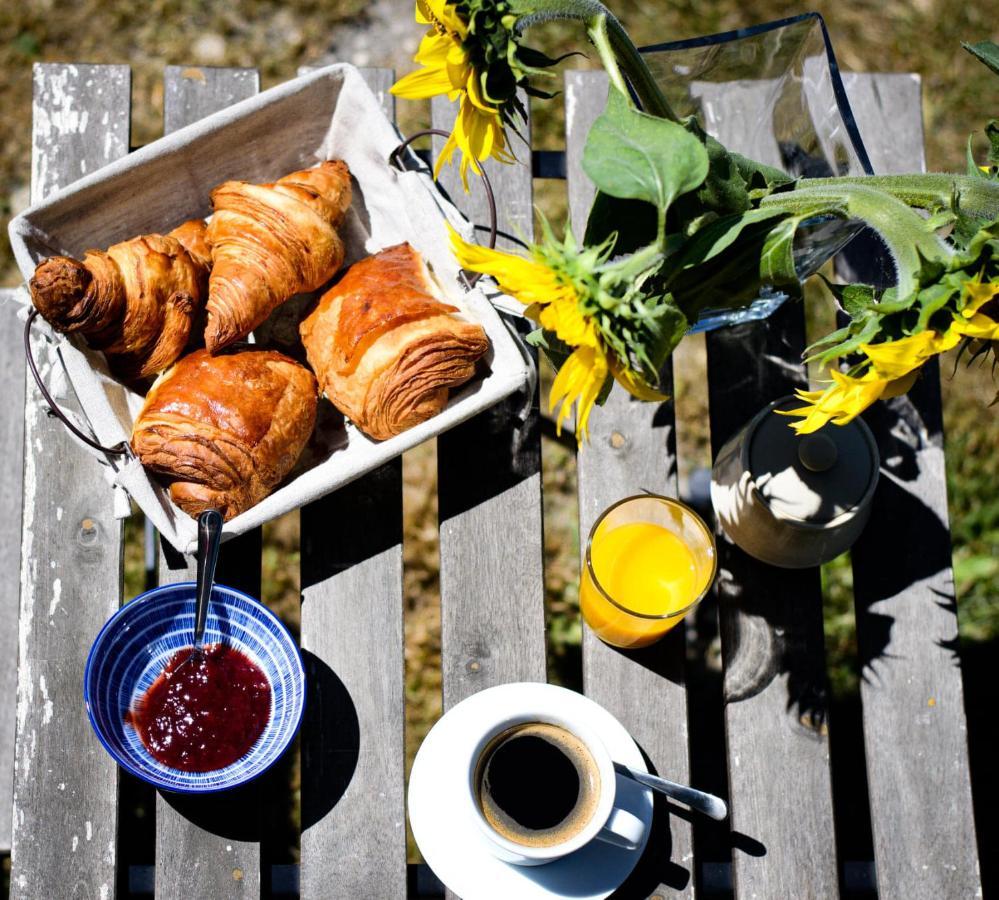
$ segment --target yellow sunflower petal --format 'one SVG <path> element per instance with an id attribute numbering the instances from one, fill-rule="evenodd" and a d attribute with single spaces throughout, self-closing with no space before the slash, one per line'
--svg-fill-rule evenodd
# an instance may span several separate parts
<path id="1" fill-rule="evenodd" d="M 430 24 L 442 26 L 446 30 L 461 40 L 467 35 L 467 25 L 457 11 L 456 7 L 445 0 L 419 0 L 426 18 Z"/>
<path id="2" fill-rule="evenodd" d="M 423 38 L 414 57 L 414 61 L 424 66 L 445 68 L 449 55 L 455 46 L 454 42 L 449 38 L 431 29 Z M 452 80 L 454 88 L 460 88 L 464 82 Z"/>
<path id="3" fill-rule="evenodd" d="M 608 374 L 606 355 L 600 347 L 582 347 L 574 351 L 561 367 L 552 385 L 549 400 L 549 412 L 560 406 L 556 421 L 556 429 L 558 434 L 574 403 L 577 405 L 575 430 L 577 441 L 582 442 L 583 437 L 588 438 L 588 418 Z"/>
<path id="4" fill-rule="evenodd" d="M 422 68 L 408 74 L 395 83 L 390 90 L 393 95 L 405 98 L 416 99 L 424 99 L 447 93 L 453 89 L 446 70 L 441 68 Z"/>
<path id="5" fill-rule="evenodd" d="M 922 332 L 898 340 L 875 344 L 861 344 L 860 349 L 871 361 L 879 377 L 890 380 L 902 377 L 921 365 L 931 357 L 954 347 L 961 339 L 950 331 L 942 334 L 930 328 Z"/>
<path id="6" fill-rule="evenodd" d="M 999 294 L 999 282 L 982 282 L 976 280 L 965 284 L 963 294 L 964 304 L 961 311 L 964 318 L 970 318 L 977 314 L 980 308 Z"/>
<path id="7" fill-rule="evenodd" d="M 882 394 L 880 399 L 887 400 L 905 394 L 910 390 L 919 374 L 920 369 L 916 369 L 901 378 L 892 381 L 887 384 Z"/>
<path id="8" fill-rule="evenodd" d="M 999 340 L 999 323 L 981 313 L 966 320 L 955 320 L 951 326 L 950 331 L 962 337 L 969 337 L 984 340 Z"/>
<path id="9" fill-rule="evenodd" d="M 553 332 L 563 341 L 572 346 L 597 346 L 596 332 L 592 322 L 583 316 L 575 293 L 569 286 L 556 283 L 553 287 L 549 302 L 542 307 L 539 316 L 540 324 L 546 329 Z"/>
<path id="10" fill-rule="evenodd" d="M 791 427 L 799 434 L 813 433 L 830 422 L 839 425 L 847 424 L 881 397 L 891 380 L 878 377 L 873 369 L 860 378 L 845 375 L 834 369 L 829 372 L 834 383 L 822 392 L 799 392 L 799 397 L 809 400 L 809 405 L 793 410 L 781 411 L 785 415 L 804 417 L 802 422 L 793 423 Z"/>
<path id="11" fill-rule="evenodd" d="M 669 400 L 669 396 L 651 387 L 638 374 L 623 366 L 615 359 L 610 366 L 613 378 L 633 396 L 642 401 L 655 402 L 661 402 Z"/>
<path id="12" fill-rule="evenodd" d="M 488 112 L 495 114 L 497 108 L 489 102 L 483 97 L 480 80 L 480 73 L 473 69 L 470 73 L 465 87 L 472 104 L 481 111 Z"/>
<path id="13" fill-rule="evenodd" d="M 536 303 L 544 305 L 550 302 L 564 286 L 557 281 L 553 272 L 542 264 L 505 251 L 492 249 L 467 242 L 449 225 L 452 249 L 461 267 L 467 270 L 487 274 L 493 277 L 503 291 L 516 298 L 526 305 Z"/>

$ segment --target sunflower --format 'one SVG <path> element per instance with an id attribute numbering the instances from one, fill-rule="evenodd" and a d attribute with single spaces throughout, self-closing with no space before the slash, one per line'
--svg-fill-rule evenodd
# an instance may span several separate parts
<path id="1" fill-rule="evenodd" d="M 626 308 L 630 298 L 607 292 L 616 285 L 614 265 L 606 266 L 607 247 L 577 247 L 569 229 L 563 242 L 556 240 L 545 222 L 543 243 L 530 245 L 528 257 L 467 243 L 451 228 L 451 244 L 460 265 L 466 270 L 491 275 L 501 290 L 526 305 L 526 315 L 540 325 L 542 330 L 570 351 L 564 358 L 557 358 L 557 373 L 549 396 L 549 412 L 557 410 L 556 425 L 558 433 L 576 403 L 576 440 L 588 438 L 588 418 L 611 376 L 638 399 L 663 401 L 668 398 L 653 387 L 642 373 L 636 371 L 624 354 L 613 349 L 623 338 L 609 331 L 619 319 L 607 315 L 608 307 Z"/>
<path id="2" fill-rule="evenodd" d="M 505 0 L 416 0 L 416 21 L 429 27 L 414 58 L 422 67 L 399 80 L 390 90 L 397 96 L 413 99 L 424 99 L 442 95 L 460 102 L 455 125 L 435 165 L 435 178 L 445 163 L 451 163 L 456 150 L 461 152 L 460 172 L 464 188 L 468 191 L 468 169 L 481 174 L 480 162 L 492 157 L 506 163 L 515 161 L 508 145 L 506 131 L 525 119 L 525 110 L 517 95 L 518 87 L 534 95 L 549 96 L 529 87 L 527 75 L 542 74 L 542 69 L 558 61 L 518 44 L 517 18 Z"/>
<path id="3" fill-rule="evenodd" d="M 907 392 L 913 385 L 920 369 L 932 357 L 955 347 L 961 340 L 961 336 L 953 328 L 944 333 L 929 329 L 901 339 L 874 344 L 861 344 L 860 349 L 866 357 L 867 371 L 858 378 L 830 369 L 832 384 L 823 391 L 797 391 L 797 397 L 808 405 L 797 409 L 777 412 L 784 415 L 803 417 L 802 421 L 793 423 L 792 427 L 799 435 L 816 431 L 831 421 L 837 425 L 845 425 L 877 401 L 898 396 Z"/>

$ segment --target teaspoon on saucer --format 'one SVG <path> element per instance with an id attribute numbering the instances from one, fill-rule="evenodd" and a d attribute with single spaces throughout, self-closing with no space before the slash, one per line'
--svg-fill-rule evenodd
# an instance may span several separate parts
<path id="1" fill-rule="evenodd" d="M 615 763 L 615 770 L 638 783 L 684 804 L 691 808 L 719 821 L 724 820 L 728 814 L 727 805 L 722 799 L 714 795 L 649 774 L 635 771 L 620 763 Z"/>

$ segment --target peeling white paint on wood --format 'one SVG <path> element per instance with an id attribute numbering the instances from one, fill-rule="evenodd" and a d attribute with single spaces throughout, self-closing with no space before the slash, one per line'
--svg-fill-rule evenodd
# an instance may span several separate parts
<path id="1" fill-rule="evenodd" d="M 50 619 L 53 618 L 61 600 L 62 586 L 60 577 L 53 580 L 51 591 L 52 595 L 49 606 L 48 615 Z"/>
<path id="2" fill-rule="evenodd" d="M 51 721 L 53 716 L 54 708 L 53 704 L 49 696 L 45 678 L 43 674 L 39 679 L 39 688 L 43 703 L 43 712 L 42 725 L 48 725 Z"/>
<path id="3" fill-rule="evenodd" d="M 72 890 L 81 896 L 97 897 L 103 884 L 109 897 L 115 879 L 113 845 L 117 828 L 117 773 L 114 762 L 98 749 L 80 702 L 80 677 L 89 642 L 121 596 L 120 531 L 113 527 L 112 499 L 90 489 L 101 482 L 100 466 L 71 440 L 58 422 L 48 416 L 33 384 L 24 397 L 24 454 L 19 620 L 17 634 L 18 671 L 13 792 L 11 897 L 16 900 L 63 896 L 67 887 L 66 850 L 75 852 Z M 61 186 L 127 152 L 129 121 L 129 68 L 39 64 L 34 69 L 32 200 L 36 202 Z M 102 523 L 101 541 L 84 547 L 77 542 L 76 525 L 64 513 L 85 503 L 87 514 Z M 40 338 L 32 341 L 43 370 L 51 369 Z M 70 798 L 78 818 L 64 814 Z M 80 834 L 80 817 L 87 820 L 85 841 Z M 35 627 L 48 610 L 47 628 Z M 61 579 L 46 573 L 59 571 Z"/>

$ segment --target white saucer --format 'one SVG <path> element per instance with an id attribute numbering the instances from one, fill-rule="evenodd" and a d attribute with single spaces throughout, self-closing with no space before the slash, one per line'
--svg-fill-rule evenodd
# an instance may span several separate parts
<path id="1" fill-rule="evenodd" d="M 641 753 L 626 729 L 605 709 L 582 695 L 557 686 L 534 683 L 515 683 L 484 690 L 459 703 L 435 724 L 420 747 L 412 767 L 408 797 L 409 816 L 414 836 L 427 864 L 444 884 L 464 900 L 548 900 L 559 898 L 578 900 L 604 900 L 628 877 L 642 855 L 652 823 L 653 792 L 617 775 L 617 805 L 639 817 L 647 825 L 641 846 L 629 851 L 595 839 L 574 853 L 552 863 L 536 866 L 519 866 L 500 861 L 488 849 L 466 805 L 461 802 L 467 784 L 466 773 L 459 760 L 486 727 L 481 723 L 494 721 L 501 707 L 514 712 L 537 705 L 540 691 L 566 715 L 578 715 L 602 738 L 614 760 L 642 773 L 648 770 Z"/>

